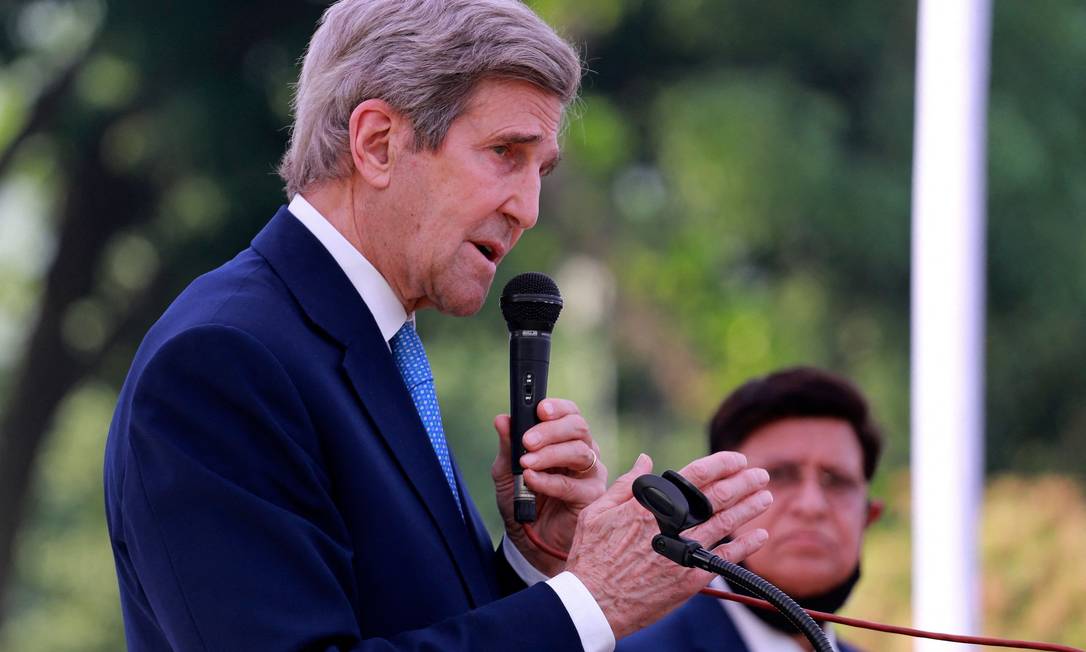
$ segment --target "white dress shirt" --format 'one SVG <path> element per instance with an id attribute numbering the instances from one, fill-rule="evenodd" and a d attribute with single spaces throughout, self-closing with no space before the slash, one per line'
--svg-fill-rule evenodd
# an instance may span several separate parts
<path id="1" fill-rule="evenodd" d="M 750 612 L 750 608 L 730 600 L 720 599 L 719 602 L 734 624 L 750 652 L 803 652 L 804 648 L 793 638 L 771 627 Z M 829 623 L 825 623 L 823 628 L 830 643 L 835 651 L 839 649 L 834 631 Z M 718 577 L 713 579 L 709 586 L 716 589 L 731 592 L 731 588 L 723 578 Z"/>
<path id="2" fill-rule="evenodd" d="M 388 283 L 378 270 L 299 193 L 295 195 L 288 207 L 289 211 L 315 236 L 334 258 L 373 315 L 387 344 L 406 321 L 414 322 L 414 314 L 408 314 Z M 508 562 L 526 584 L 533 585 L 543 580 L 555 591 L 568 612 L 579 635 L 585 652 L 611 652 L 615 646 L 615 638 L 606 617 L 591 594 L 579 579 L 570 572 L 563 572 L 549 579 L 529 563 L 514 545 L 507 545 L 503 542 L 502 549 Z"/>

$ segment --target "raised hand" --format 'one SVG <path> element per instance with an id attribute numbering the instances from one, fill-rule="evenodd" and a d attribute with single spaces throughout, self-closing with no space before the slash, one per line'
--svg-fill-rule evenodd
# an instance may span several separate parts
<path id="1" fill-rule="evenodd" d="M 616 638 L 620 638 L 657 620 L 706 585 L 711 578 L 707 572 L 679 566 L 654 552 L 650 541 L 659 530 L 655 520 L 632 496 L 632 482 L 639 476 L 652 471 L 652 459 L 641 454 L 631 470 L 619 478 L 601 498 L 582 510 L 566 567 L 577 576 L 593 595 L 609 622 Z M 706 494 L 714 510 L 713 516 L 699 526 L 685 531 L 683 535 L 707 546 L 735 532 L 739 527 L 764 511 L 772 502 L 772 496 L 765 488 L 769 476 L 763 468 L 747 468 L 746 456 L 733 452 L 721 452 L 694 461 L 679 472 Z M 765 530 L 756 528 L 713 550 L 733 563 L 740 561 L 758 550 L 768 537 Z"/>

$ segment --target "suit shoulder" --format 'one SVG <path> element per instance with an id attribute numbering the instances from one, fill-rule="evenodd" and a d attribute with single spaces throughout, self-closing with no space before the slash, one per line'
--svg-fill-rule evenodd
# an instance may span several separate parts
<path id="1" fill-rule="evenodd" d="M 156 351 L 169 340 L 186 331 L 212 325 L 229 327 L 248 334 L 274 351 L 282 339 L 307 328 L 304 314 L 286 286 L 262 257 L 249 247 L 224 265 L 197 278 L 175 299 L 149 331 L 141 345 L 137 360 L 143 355 Z"/>
<path id="2" fill-rule="evenodd" d="M 271 320 L 281 320 L 300 317 L 300 312 L 289 290 L 263 257 L 249 247 L 224 265 L 199 277 L 182 292 L 164 314 L 160 322 L 183 327 L 200 323 L 218 323 L 232 326 L 256 334 Z"/>

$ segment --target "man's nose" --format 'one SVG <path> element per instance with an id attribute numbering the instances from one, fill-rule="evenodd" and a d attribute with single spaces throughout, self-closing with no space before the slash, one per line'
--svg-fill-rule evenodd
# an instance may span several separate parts
<path id="1" fill-rule="evenodd" d="M 519 228 L 525 230 L 532 228 L 536 223 L 538 218 L 541 187 L 541 177 L 532 171 L 528 171 L 518 176 L 508 198 L 502 208 L 502 212 Z"/>
<path id="2" fill-rule="evenodd" d="M 792 501 L 792 509 L 802 514 L 818 516 L 824 514 L 829 508 L 829 503 L 824 489 L 816 479 L 810 478 L 802 481 L 799 485 Z"/>

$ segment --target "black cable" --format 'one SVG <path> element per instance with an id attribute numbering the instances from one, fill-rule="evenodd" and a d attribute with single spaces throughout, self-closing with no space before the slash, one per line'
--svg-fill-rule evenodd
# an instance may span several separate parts
<path id="1" fill-rule="evenodd" d="M 717 574 L 757 595 L 764 597 L 809 640 L 817 652 L 834 652 L 833 648 L 826 637 L 825 632 L 796 602 L 776 586 L 754 573 L 700 547 L 691 554 L 695 566 Z"/>

